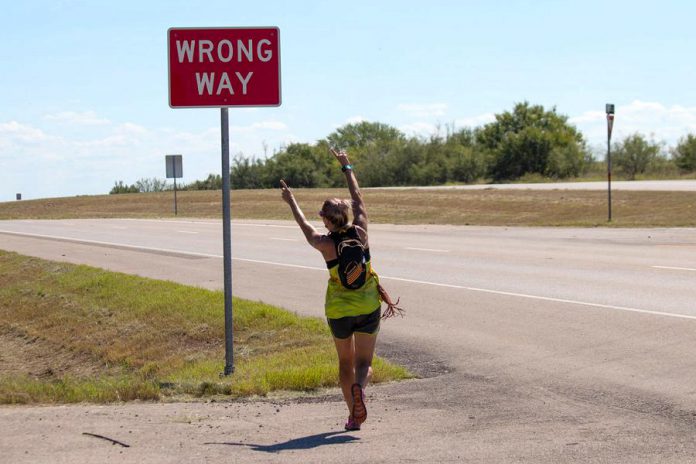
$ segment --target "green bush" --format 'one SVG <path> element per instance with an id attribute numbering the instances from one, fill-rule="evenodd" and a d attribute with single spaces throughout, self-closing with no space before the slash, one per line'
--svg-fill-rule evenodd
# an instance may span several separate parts
<path id="1" fill-rule="evenodd" d="M 490 159 L 488 174 L 495 180 L 515 180 L 528 173 L 537 173 L 549 176 L 562 178 L 579 175 L 582 171 L 587 150 L 581 133 L 573 126 L 568 124 L 567 116 L 558 114 L 555 108 L 547 112 L 542 105 L 531 105 L 525 102 L 516 104 L 513 111 L 496 115 L 496 121 L 488 124 L 477 132 L 477 140 L 482 149 L 486 150 Z"/>
<path id="2" fill-rule="evenodd" d="M 646 172 L 651 165 L 657 162 L 660 149 L 660 145 L 652 141 L 647 141 L 643 135 L 636 133 L 628 136 L 618 143 L 612 151 L 612 159 L 617 168 L 623 172 L 630 180 L 634 180 L 637 174 L 642 174 Z"/>
<path id="3" fill-rule="evenodd" d="M 344 176 L 329 151 L 330 146 L 348 150 L 361 184 L 365 187 L 428 185 L 451 183 L 470 183 L 483 180 L 504 181 L 525 179 L 563 179 L 582 176 L 600 178 L 606 176 L 606 162 L 597 160 L 588 148 L 582 134 L 568 122 L 568 117 L 557 112 L 555 108 L 547 110 L 542 106 L 523 102 L 515 105 L 513 109 L 496 115 L 496 120 L 482 127 L 457 129 L 446 127 L 446 134 L 437 133 L 429 137 L 408 137 L 398 129 L 383 123 L 363 121 L 344 125 L 314 144 L 294 143 L 283 147 L 265 159 L 249 159 L 240 155 L 233 160 L 231 171 L 231 189 L 277 188 L 281 177 L 292 187 L 321 188 L 345 186 Z M 672 151 L 672 159 L 660 156 L 661 144 L 646 141 L 641 134 L 633 134 L 614 146 L 613 157 L 617 169 L 630 179 L 643 174 L 664 178 L 677 175 L 677 168 L 685 172 L 696 172 L 696 136 L 689 134 Z M 220 175 L 210 174 L 207 179 L 182 186 L 188 190 L 220 189 L 222 184 Z M 143 191 L 138 185 L 128 186 L 119 181 L 111 193 Z M 603 157 L 605 151 L 601 148 L 596 155 Z"/>
<path id="4" fill-rule="evenodd" d="M 109 193 L 110 194 L 136 193 L 140 192 L 136 185 L 129 185 L 122 183 L 124 182 L 120 180 L 115 182 L 114 186 Z"/>
<path id="5" fill-rule="evenodd" d="M 210 173 L 206 179 L 198 181 L 198 180 L 186 185 L 181 188 L 184 190 L 218 190 L 222 188 L 222 176 Z M 234 167 L 231 171 L 234 172 Z"/>
<path id="6" fill-rule="evenodd" d="M 680 139 L 678 145 L 672 149 L 672 156 L 675 163 L 680 170 L 684 172 L 696 172 L 696 136 L 692 134 L 688 134 L 687 136 Z"/>

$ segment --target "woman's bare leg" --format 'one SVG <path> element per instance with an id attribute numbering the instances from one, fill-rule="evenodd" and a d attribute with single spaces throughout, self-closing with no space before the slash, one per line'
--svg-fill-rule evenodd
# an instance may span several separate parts
<path id="1" fill-rule="evenodd" d="M 365 388 L 372 378 L 372 368 L 371 366 L 374 354 L 377 337 L 376 333 L 374 335 L 359 333 L 355 333 L 354 354 L 355 379 L 355 383 L 360 384 L 362 388 Z"/>
<path id="2" fill-rule="evenodd" d="M 355 349 L 353 336 L 345 339 L 339 339 L 334 337 L 335 344 L 339 360 L 339 380 L 345 401 L 350 415 L 352 411 L 353 403 L 351 392 L 351 386 L 356 382 L 355 373 Z"/>

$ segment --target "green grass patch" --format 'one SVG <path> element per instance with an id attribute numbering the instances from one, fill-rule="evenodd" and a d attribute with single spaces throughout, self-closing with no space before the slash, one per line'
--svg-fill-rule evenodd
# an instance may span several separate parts
<path id="1" fill-rule="evenodd" d="M 322 319 L 302 317 L 279 308 L 253 301 L 234 299 L 235 373 L 229 377 L 219 378 L 224 366 L 224 298 L 222 293 L 83 266 L 53 262 L 0 251 L 0 361 L 0 396 L 0 403 L 102 402 L 161 399 L 170 397 L 224 395 L 231 398 L 253 395 L 264 395 L 277 390 L 310 390 L 337 385 L 337 359 L 328 329 Z M 376 383 L 412 377 L 404 368 L 376 358 L 374 365 Z"/>
<path id="2" fill-rule="evenodd" d="M 135 400 L 158 400 L 161 396 L 160 388 L 155 381 L 142 381 L 129 375 L 115 376 L 106 376 L 92 379 L 78 378 L 67 375 L 48 381 L 31 377 L 27 375 L 8 375 L 0 378 L 0 404 L 62 403 L 70 403 L 85 402 L 102 403 Z"/>

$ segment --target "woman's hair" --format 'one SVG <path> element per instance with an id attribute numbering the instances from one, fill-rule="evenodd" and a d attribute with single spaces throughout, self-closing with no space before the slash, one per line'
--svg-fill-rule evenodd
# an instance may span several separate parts
<path id="1" fill-rule="evenodd" d="M 349 217 L 348 212 L 350 208 L 350 201 L 336 198 L 330 198 L 325 201 L 319 214 L 324 217 L 336 228 L 341 228 L 347 225 Z"/>

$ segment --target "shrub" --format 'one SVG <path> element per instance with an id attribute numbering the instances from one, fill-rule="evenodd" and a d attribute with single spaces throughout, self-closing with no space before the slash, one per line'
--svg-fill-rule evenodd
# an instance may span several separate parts
<path id="1" fill-rule="evenodd" d="M 128 185 L 123 183 L 120 179 L 119 181 L 115 182 L 114 186 L 109 193 L 110 194 L 136 193 L 140 192 L 136 185 Z"/>
<path id="2" fill-rule="evenodd" d="M 672 149 L 672 158 L 679 169 L 684 172 L 696 172 L 696 135 L 689 134 L 681 139 L 680 138 L 678 145 Z"/>
<path id="3" fill-rule="evenodd" d="M 645 139 L 643 135 L 636 133 L 625 137 L 614 149 L 612 155 L 612 160 L 619 169 L 627 175 L 630 180 L 634 180 L 637 174 L 645 173 L 649 166 L 657 160 L 660 149 L 659 144 Z"/>

